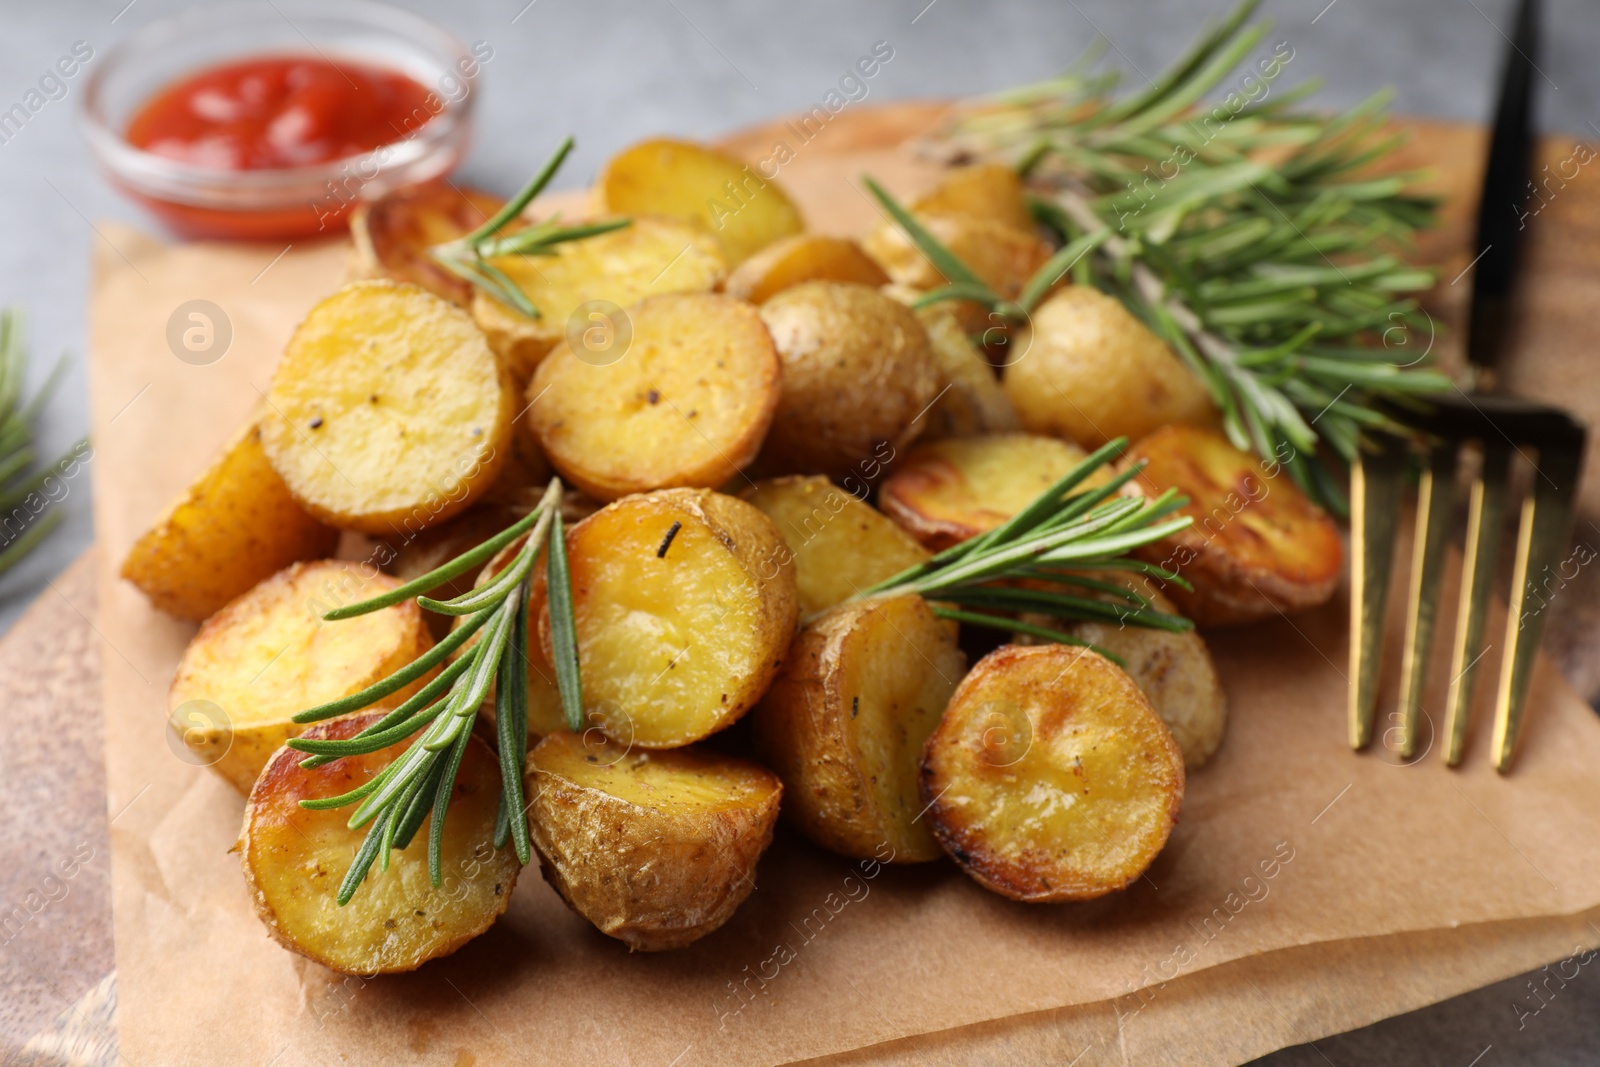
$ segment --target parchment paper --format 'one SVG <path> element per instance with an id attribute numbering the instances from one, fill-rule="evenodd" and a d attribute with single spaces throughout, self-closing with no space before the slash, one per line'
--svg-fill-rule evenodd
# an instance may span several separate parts
<path id="1" fill-rule="evenodd" d="M 946 863 L 867 874 L 782 832 L 760 866 L 757 891 L 728 926 L 681 953 L 633 956 L 566 909 L 533 871 L 523 876 L 507 914 L 487 935 L 413 975 L 366 981 L 335 976 L 276 947 L 254 917 L 233 855 L 243 801 L 214 776 L 177 758 L 166 739 L 164 689 L 192 627 L 158 615 L 114 571 L 129 544 L 258 402 L 283 342 L 301 314 L 343 278 L 343 247 L 172 247 L 109 225 L 97 257 L 91 328 L 97 520 L 101 546 L 107 749 L 122 1050 L 131 1063 L 593 1062 L 667 1065 L 780 1063 L 894 1043 L 875 1052 L 920 1063 L 932 1047 L 958 1050 L 1021 1015 L 1013 1031 L 1062 1049 L 1082 1037 L 1083 1062 L 1227 1062 L 1388 1014 L 1371 987 L 1384 966 L 1424 984 L 1395 990 L 1393 1012 L 1470 988 L 1445 960 L 1473 943 L 1502 945 L 1503 976 L 1531 963 L 1516 948 L 1600 937 L 1570 917 L 1600 906 L 1600 722 L 1545 663 L 1535 674 L 1524 748 L 1510 780 L 1489 769 L 1486 728 L 1477 730 L 1463 770 L 1449 774 L 1434 758 L 1403 768 L 1377 753 L 1354 757 L 1343 745 L 1345 606 L 1211 637 L 1234 717 L 1214 764 L 1192 776 L 1180 827 L 1148 876 L 1122 895 L 1080 906 L 1027 907 L 987 894 Z M 233 326 L 228 353 L 204 366 L 176 358 L 166 339 L 173 310 L 193 298 L 214 301 Z M 1218 1003 L 1233 1007 L 1224 1021 L 1209 1016 Z"/>

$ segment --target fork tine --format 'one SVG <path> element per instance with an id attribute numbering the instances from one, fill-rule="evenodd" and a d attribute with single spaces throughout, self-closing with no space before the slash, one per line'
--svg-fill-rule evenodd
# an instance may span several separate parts
<path id="1" fill-rule="evenodd" d="M 1407 456 L 1406 444 L 1399 436 L 1371 434 L 1371 450 L 1361 450 L 1351 468 L 1351 526 L 1354 536 L 1352 559 L 1350 678 L 1348 689 L 1348 729 L 1351 748 L 1362 749 L 1371 741 L 1387 598 Z"/>
<path id="2" fill-rule="evenodd" d="M 1470 713 L 1478 663 L 1488 651 L 1482 648 L 1483 629 L 1505 516 L 1510 449 L 1501 443 L 1482 443 L 1482 465 L 1471 484 L 1462 573 L 1446 703 L 1444 759 L 1449 767 L 1458 765 L 1463 753 L 1466 729 Z"/>
<path id="3" fill-rule="evenodd" d="M 1495 714 L 1493 748 L 1495 768 L 1504 774 L 1510 769 L 1518 738 L 1526 695 L 1545 621 L 1543 596 L 1530 612 L 1530 580 L 1541 580 L 1565 544 L 1571 524 L 1583 449 L 1583 432 L 1579 428 L 1576 444 L 1566 442 L 1540 448 L 1531 495 L 1523 501 L 1506 629 L 1506 635 Z"/>
<path id="4" fill-rule="evenodd" d="M 1440 585 L 1444 567 L 1445 543 L 1451 518 L 1457 452 L 1454 443 L 1443 442 L 1431 445 L 1419 485 L 1416 527 L 1414 534 L 1399 703 L 1400 725 L 1399 757 L 1408 758 L 1414 753 L 1418 720 L 1436 620 Z"/>

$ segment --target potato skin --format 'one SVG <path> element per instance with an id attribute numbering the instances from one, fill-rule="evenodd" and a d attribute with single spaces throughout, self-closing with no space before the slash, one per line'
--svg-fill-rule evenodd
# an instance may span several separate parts
<path id="1" fill-rule="evenodd" d="M 1016 300 L 1028 280 L 1049 259 L 1050 249 L 1038 235 L 990 218 L 965 215 L 930 215 L 917 213 L 918 220 L 980 278 L 1005 300 Z M 871 232 L 864 243 L 865 249 L 885 270 L 895 283 L 926 292 L 947 284 L 947 280 L 898 227 L 885 221 Z M 951 301 L 949 305 L 968 334 L 979 334 L 996 325 L 989 312 L 971 301 Z"/>
<path id="2" fill-rule="evenodd" d="M 551 733 L 530 754 L 526 787 L 531 835 L 545 878 L 574 910 L 603 932 L 627 943 L 632 951 L 664 951 L 685 946 L 723 925 L 753 889 L 755 865 L 771 841 L 784 786 L 770 771 L 745 761 L 683 749 L 666 752 L 632 752 L 590 734 Z"/>
<path id="3" fill-rule="evenodd" d="M 790 287 L 767 301 L 759 310 L 782 360 L 782 392 L 762 456 L 763 466 L 776 471 L 825 474 L 838 482 L 861 473 L 862 464 L 886 446 L 890 454 L 909 445 L 923 429 L 922 416 L 939 393 L 938 372 L 925 330 L 911 310 L 871 288 L 847 283 L 816 281 Z"/>
<path id="4" fill-rule="evenodd" d="M 369 755 L 339 759 L 309 771 L 298 766 L 306 754 L 284 747 L 275 753 L 249 795 L 239 845 L 244 873 L 257 914 L 274 940 L 292 951 L 339 972 L 365 976 L 411 972 L 427 961 L 450 954 L 486 930 L 507 908 L 520 868 L 512 850 L 493 850 L 492 841 L 501 788 L 498 760 L 486 744 L 474 736 L 461 763 L 446 822 L 441 886 L 433 888 L 427 869 L 427 824 L 407 849 L 392 854 L 387 873 L 375 864 L 349 904 L 339 908 L 334 895 L 367 828 L 348 829 L 349 808 L 317 811 L 298 808 L 299 800 L 335 796 L 369 780 L 397 757 L 411 739 Z M 319 724 L 306 732 L 311 737 L 347 739 L 377 720 L 380 714 L 364 714 Z"/>
<path id="5" fill-rule="evenodd" d="M 887 842 L 897 863 L 927 861 L 941 855 L 918 795 L 918 771 L 923 743 L 934 728 L 966 665 L 955 637 L 919 596 L 839 605 L 802 629 L 775 681 L 752 716 L 758 748 L 786 785 L 785 815 L 808 839 L 851 858 L 874 858 Z"/>
<path id="6" fill-rule="evenodd" d="M 441 181 L 401 187 L 374 200 L 361 203 L 350 214 L 350 228 L 354 249 L 354 275 L 360 278 L 385 278 L 415 284 L 464 308 L 472 303 L 475 286 L 443 269 L 428 254 L 433 246 L 462 237 L 488 221 L 504 204 L 498 197 L 473 189 Z"/>
<path id="7" fill-rule="evenodd" d="M 563 478 L 599 501 L 613 501 L 629 494 L 674 487 L 717 487 L 734 477 L 757 455 L 780 402 L 782 367 L 770 335 L 752 306 L 717 293 L 654 296 L 627 309 L 632 331 L 631 347 L 618 359 L 601 364 L 586 362 L 563 341 L 539 367 L 528 389 L 528 418 L 547 456 Z"/>
<path id="8" fill-rule="evenodd" d="M 1089 286 L 1069 285 L 1046 299 L 1032 314 L 1030 326 L 1023 328 L 1011 342 L 1012 358 L 1001 379 L 1024 428 L 1032 432 L 1064 437 L 1092 450 L 1121 435 L 1136 440 L 1171 422 L 1213 426 L 1218 418 L 1208 388 L 1172 351 L 1116 298 Z"/>
<path id="9" fill-rule="evenodd" d="M 1174 424 L 1135 443 L 1122 458 L 1124 464 L 1146 461 L 1144 473 L 1128 486 L 1129 491 L 1154 495 L 1172 486 L 1191 501 L 1177 513 L 1194 518 L 1191 527 L 1135 551 L 1135 555 L 1181 573 L 1194 587 L 1193 592 L 1172 584 L 1163 589 L 1186 616 L 1203 626 L 1234 625 L 1308 609 L 1327 602 L 1335 591 L 1342 568 L 1343 548 L 1337 525 L 1299 489 L 1276 461 L 1269 463 L 1240 450 L 1218 432 Z"/>
<path id="10" fill-rule="evenodd" d="M 271 465 L 262 446 L 259 422 L 251 421 L 224 448 L 219 456 L 134 544 L 122 564 L 121 576 L 141 589 L 157 609 L 186 619 L 202 620 L 291 562 L 330 555 L 338 545 L 338 531 L 317 521 L 298 504 Z"/>
<path id="11" fill-rule="evenodd" d="M 1005 646 L 983 658 L 960 684 L 923 753 L 922 792 L 940 844 L 970 876 L 987 888 L 1017 901 L 1044 903 L 1092 899 L 1125 887 L 1144 872 L 1164 845 L 1177 820 L 1185 785 L 1182 755 L 1168 730 L 1128 674 L 1088 649 L 1053 644 L 1033 647 Z"/>
<path id="12" fill-rule="evenodd" d="M 296 499 L 309 512 L 331 525 L 377 535 L 406 533 L 462 512 L 496 480 L 511 442 L 512 422 L 518 406 L 510 383 L 476 326 L 462 309 L 418 287 L 378 279 L 349 284 L 314 307 L 296 329 L 273 378 L 261 438 L 267 456 Z"/>
<path id="13" fill-rule="evenodd" d="M 920 437 L 921 441 L 1019 431 L 1021 424 L 1015 408 L 995 372 L 984 355 L 969 339 L 956 313 L 947 305 L 937 304 L 916 311 L 925 328 L 941 378 L 941 393 L 926 417 L 927 426 Z"/>
<path id="14" fill-rule="evenodd" d="M 413 661 L 434 644 L 420 607 L 412 600 L 352 619 L 325 624 L 319 613 L 386 592 L 400 583 L 383 574 L 364 575 L 361 564 L 332 560 L 296 563 L 252 588 L 209 618 L 185 649 L 168 691 L 169 723 L 193 753 L 243 793 L 248 793 L 269 757 L 288 739 L 304 731 L 291 717 L 311 707 L 358 692 Z M 432 678 L 431 674 L 379 702 L 380 707 L 394 707 Z"/>
<path id="15" fill-rule="evenodd" d="M 889 283 L 889 276 L 854 240 L 803 233 L 776 241 L 744 261 L 729 276 L 723 290 L 730 295 L 759 305 L 782 290 L 807 281 L 823 280 L 861 284 L 876 288 Z"/>

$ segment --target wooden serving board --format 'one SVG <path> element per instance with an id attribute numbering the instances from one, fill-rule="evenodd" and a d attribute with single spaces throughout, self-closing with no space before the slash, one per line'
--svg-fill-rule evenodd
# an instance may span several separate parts
<path id="1" fill-rule="evenodd" d="M 109 810 L 102 771 L 100 661 L 119 653 L 105 645 L 96 626 L 95 565 L 90 554 L 63 574 L 0 644 L 0 693 L 11 729 L 0 762 L 0 919 L 20 904 L 29 918 L 0 933 L 0 1054 L 11 1052 L 59 1015 L 73 1041 L 94 1046 L 106 1029 L 79 998 L 105 998 L 104 978 L 112 971 L 108 823 L 122 812 Z M 1514 390 L 1569 407 L 1600 425 L 1600 378 L 1583 365 L 1600 340 L 1592 310 L 1599 287 L 1600 185 L 1582 173 L 1552 196 L 1537 218 L 1527 251 L 1518 351 L 1506 376 Z M 1518 972 L 1571 948 L 1570 923 L 1529 921 L 1457 938 L 1442 932 L 1382 939 L 1341 961 L 1349 969 L 1367 968 L 1369 995 L 1344 998 L 1321 1015 L 1283 1032 L 1279 1045 L 1361 1025 Z M 808 169 L 836 166 L 823 157 L 847 151 L 856 165 L 898 185 L 913 180 L 920 167 L 895 145 L 927 129 L 943 108 L 934 104 L 845 111 L 785 167 L 778 180 L 800 191 L 801 206 L 822 230 L 859 233 L 877 210 L 854 187 L 848 192 L 801 179 Z M 1460 321 L 1467 279 L 1451 282 L 1471 261 L 1468 230 L 1484 142 L 1482 130 L 1458 125 L 1407 123 L 1415 138 L 1404 152 L 1408 162 L 1437 169 L 1436 186 L 1449 197 L 1444 226 L 1424 239 L 1425 259 L 1442 265 L 1442 283 L 1428 304 L 1446 331 Z M 878 1050 L 884 1060 L 994 1051 L 1061 1050 L 1062 1016 L 999 1020 L 915 1043 Z M 1576 609 L 1599 602 L 1591 574 L 1578 577 L 1573 594 L 1552 604 L 1551 645 L 1579 690 L 1589 696 L 1597 686 L 1592 620 Z M 781 123 L 733 135 L 726 144 L 754 161 L 768 157 L 777 141 L 794 142 L 792 129 Z M 1600 464 L 1590 460 L 1582 502 L 1581 538 L 1600 509 Z M 1214 1011 L 1202 987 L 1192 985 L 1157 1010 Z M 1552 138 L 1542 146 L 1553 170 L 1572 156 L 1572 142 Z M 68 1062 L 43 1042 L 34 1045 L 35 1062 Z M 1454 331 L 1441 333 L 1438 351 L 1449 362 L 1456 349 Z M 1310 953 L 1302 970 L 1322 969 L 1335 961 Z M 1385 966 L 1401 969 L 1408 981 L 1395 981 Z M 1239 1048 L 1240 1057 L 1265 1052 L 1263 1047 Z M 103 1051 L 84 1062 L 103 1062 Z M 1280 970 L 1270 980 L 1288 982 Z"/>

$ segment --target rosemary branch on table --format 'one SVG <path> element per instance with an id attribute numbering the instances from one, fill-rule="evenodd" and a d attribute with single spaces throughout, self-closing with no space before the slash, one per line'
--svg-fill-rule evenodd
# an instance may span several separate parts
<path id="1" fill-rule="evenodd" d="M 10 517 L 44 486 L 46 480 L 87 443 L 82 438 L 53 464 L 35 470 L 34 424 L 42 408 L 57 387 L 67 367 L 67 355 L 62 354 L 36 393 L 24 403 L 23 386 L 28 363 L 23 316 L 19 308 L 0 309 L 0 520 Z M 0 543 L 0 574 L 10 569 L 43 541 L 60 523 L 64 514 L 59 507 L 48 507 L 36 513 L 29 507 L 20 530 L 13 536 L 7 526 L 7 540 Z"/>
<path id="2" fill-rule="evenodd" d="M 1295 108 L 1317 88 L 1313 82 L 1279 92 L 1272 86 L 1293 52 L 1238 69 L 1269 32 L 1269 23 L 1248 23 L 1258 0 L 1246 0 L 1145 89 L 1118 97 L 1119 74 L 1095 71 L 1103 45 L 1057 78 L 968 104 L 936 145 L 949 158 L 997 158 L 1014 164 L 1033 190 L 1032 209 L 1063 245 L 1013 303 L 1001 300 L 928 234 L 906 226 L 907 212 L 889 210 L 952 284 L 925 299 L 977 299 L 1010 323 L 1020 323 L 1065 274 L 1118 296 L 1206 382 L 1235 445 L 1284 463 L 1300 487 L 1338 514 L 1346 511 L 1342 491 L 1318 450 L 1321 442 L 1346 464 L 1355 457 L 1364 429 L 1404 432 L 1384 407 L 1451 388 L 1448 378 L 1426 367 L 1431 321 L 1412 295 L 1432 286 L 1434 274 L 1405 263 L 1415 231 L 1436 222 L 1437 200 L 1414 191 L 1419 174 L 1380 172 L 1403 138 L 1386 130 L 1386 92 L 1336 116 Z M 1232 75 L 1235 90 L 1209 111 L 1202 101 Z"/>
<path id="3" fill-rule="evenodd" d="M 511 255 L 552 256 L 559 244 L 583 239 L 630 226 L 632 220 L 623 218 L 573 226 L 561 226 L 559 216 L 501 235 L 504 228 L 520 219 L 524 210 L 554 177 L 575 145 L 574 138 L 567 136 L 537 174 L 491 218 L 469 234 L 433 247 L 429 255 L 442 267 L 528 317 L 537 319 L 541 314 L 518 285 L 489 260 Z"/>

